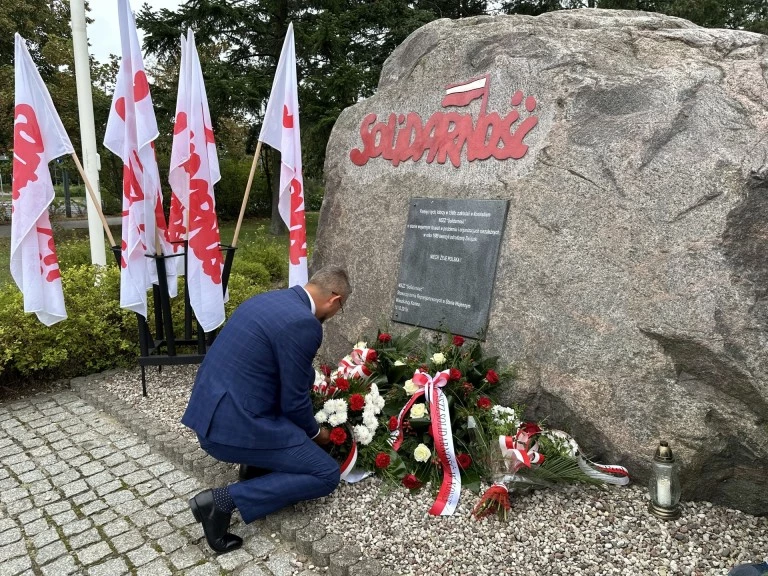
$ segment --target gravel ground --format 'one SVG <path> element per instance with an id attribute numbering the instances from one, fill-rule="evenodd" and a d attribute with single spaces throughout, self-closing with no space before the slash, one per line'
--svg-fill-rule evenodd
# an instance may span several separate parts
<path id="1" fill-rule="evenodd" d="M 374 558 L 401 574 L 406 575 L 602 575 L 725 575 L 735 564 L 760 561 L 768 557 L 768 517 L 756 517 L 706 502 L 684 502 L 682 518 L 674 522 L 662 522 L 647 513 L 647 492 L 643 486 L 615 487 L 573 487 L 515 495 L 507 524 L 490 518 L 479 522 L 469 516 L 478 497 L 464 490 L 458 510 L 453 517 L 430 517 L 426 513 L 433 499 L 427 490 L 411 495 L 404 489 L 388 487 L 372 477 L 356 485 L 343 485 L 330 497 L 300 505 L 324 523 L 328 531 L 359 545 L 366 557 Z M 198 366 L 181 366 L 147 370 L 148 398 L 142 398 L 139 368 L 114 373 L 102 386 L 139 409 L 196 441 L 193 434 L 179 423 Z"/>

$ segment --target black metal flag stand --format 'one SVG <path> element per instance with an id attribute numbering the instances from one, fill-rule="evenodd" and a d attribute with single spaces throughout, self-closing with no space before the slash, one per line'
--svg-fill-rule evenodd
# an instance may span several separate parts
<path id="1" fill-rule="evenodd" d="M 158 284 L 153 285 L 152 296 L 155 321 L 155 336 L 153 337 L 146 319 L 137 312 L 139 346 L 140 350 L 138 360 L 141 368 L 142 384 L 142 396 L 147 397 L 145 366 L 157 366 L 160 371 L 164 365 L 196 364 L 202 362 L 208 347 L 212 344 L 216 336 L 217 330 L 205 333 L 195 317 L 191 306 L 188 289 L 184 289 L 184 339 L 177 339 L 174 332 L 165 260 L 171 258 L 176 258 L 180 255 L 146 255 L 155 261 L 158 279 Z M 220 248 L 225 254 L 224 264 L 222 272 L 222 287 L 225 294 L 236 248 L 232 246 L 220 244 Z M 119 267 L 121 264 L 121 246 L 111 246 Z M 192 347 L 196 346 L 196 352 L 180 354 L 177 351 L 177 347 Z M 184 264 L 187 271 L 187 243 L 184 241 Z M 196 337 L 193 339 L 193 321 L 197 324 Z"/>

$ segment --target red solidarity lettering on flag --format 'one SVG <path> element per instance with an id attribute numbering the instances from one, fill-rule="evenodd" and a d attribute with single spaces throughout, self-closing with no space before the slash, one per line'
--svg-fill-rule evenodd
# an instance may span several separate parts
<path id="1" fill-rule="evenodd" d="M 190 144 L 190 157 L 182 166 L 190 177 L 189 207 L 190 221 L 189 247 L 202 264 L 203 271 L 216 284 L 221 284 L 222 280 L 221 273 L 223 258 L 218 242 L 219 237 L 217 220 L 213 208 L 214 200 L 209 191 L 209 183 L 204 179 L 194 178 L 201 166 L 200 156 L 196 153 L 194 144 Z"/>
<path id="2" fill-rule="evenodd" d="M 36 227 L 36 230 L 39 235 L 49 236 L 47 243 L 44 245 L 48 252 L 39 254 L 41 265 L 41 275 L 50 283 L 61 277 L 53 236 L 53 232 L 51 228 Z"/>
<path id="3" fill-rule="evenodd" d="M 140 70 L 135 74 L 134 79 L 133 91 L 134 93 L 134 102 L 138 102 L 149 96 L 149 85 L 144 71 Z M 124 121 L 125 121 L 126 104 L 125 97 L 120 97 L 115 102 L 115 109 L 119 117 Z"/>
<path id="4" fill-rule="evenodd" d="M 134 161 L 138 166 L 138 170 L 143 172 L 143 166 L 140 161 L 137 152 L 133 151 L 129 160 L 129 164 L 123 166 L 123 193 L 125 198 L 128 202 L 128 209 L 122 211 L 122 216 L 128 216 L 130 212 L 130 206 L 135 202 L 144 200 L 145 196 L 141 184 L 137 175 L 137 170 L 133 163 Z M 124 239 L 121 244 L 121 253 L 124 254 L 128 247 Z M 127 268 L 127 262 L 123 256 L 121 256 L 121 264 L 122 268 Z M 144 231 L 145 227 L 142 223 L 137 228 L 140 233 Z M 142 241 L 141 249 L 146 251 L 146 246 Z"/>
<path id="5" fill-rule="evenodd" d="M 283 119 L 282 123 L 284 128 L 293 128 L 294 124 L 293 119 L 293 115 L 290 115 L 287 105 L 284 105 L 283 115 Z"/>
<path id="6" fill-rule="evenodd" d="M 307 256 L 305 220 L 304 210 L 302 207 L 304 201 L 302 197 L 302 185 L 295 177 L 291 182 L 291 199 L 290 238 L 289 259 L 291 264 L 296 265 L 300 265 L 300 258 Z"/>
<path id="7" fill-rule="evenodd" d="M 212 208 L 213 198 L 209 192 L 208 182 L 203 179 L 190 179 L 190 212 L 191 216 L 189 246 L 203 265 L 203 271 L 216 284 L 222 284 L 221 269 L 223 262 L 222 254 L 219 245 L 219 237 L 217 219 Z"/>
<path id="8" fill-rule="evenodd" d="M 37 180 L 36 171 L 40 163 L 44 147 L 39 125 L 34 109 L 26 104 L 20 104 L 15 107 L 14 148 L 12 196 L 12 200 L 18 200 L 21 192 L 29 183 Z"/>

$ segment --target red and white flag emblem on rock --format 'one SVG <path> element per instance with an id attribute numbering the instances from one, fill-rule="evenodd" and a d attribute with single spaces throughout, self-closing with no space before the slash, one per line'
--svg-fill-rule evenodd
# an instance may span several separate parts
<path id="1" fill-rule="evenodd" d="M 25 312 L 34 312 L 47 327 L 67 318 L 64 301 L 61 277 L 48 211 L 48 207 L 55 196 L 48 165 L 51 160 L 74 151 L 47 90 L 30 56 L 22 37 L 17 33 L 15 37 L 15 89 L 14 146 L 12 200 L 11 253 L 10 268 L 13 279 L 23 294 Z"/>
<path id="2" fill-rule="evenodd" d="M 259 140 L 281 152 L 281 164 L 279 206 L 279 212 L 289 231 L 289 286 L 302 285 L 307 282 L 307 251 L 304 196 L 300 138 L 299 111 L 297 89 L 296 64 L 293 27 L 291 23 L 286 34 L 279 61 Z"/>
<path id="3" fill-rule="evenodd" d="M 225 320 L 223 285 L 222 284 L 223 258 L 220 246 L 220 235 L 215 209 L 214 186 L 221 178 L 204 81 L 192 31 L 188 30 L 187 38 L 181 40 L 182 55 L 169 180 L 172 190 L 170 221 L 171 238 L 177 240 L 188 239 L 186 281 L 194 314 L 205 332 L 209 332 L 220 326 Z"/>
<path id="4" fill-rule="evenodd" d="M 153 142 L 159 135 L 132 11 L 127 0 L 117 0 L 121 40 L 121 62 L 104 140 L 104 145 L 123 160 L 123 196 L 120 306 L 138 313 L 147 318 L 147 291 L 157 279 L 154 260 L 145 256 L 156 254 L 156 242 L 161 245 L 164 253 L 170 252 L 161 198 L 160 183 Z M 173 297 L 176 293 L 175 262 L 169 258 L 166 262 L 169 279 L 169 292 Z"/>

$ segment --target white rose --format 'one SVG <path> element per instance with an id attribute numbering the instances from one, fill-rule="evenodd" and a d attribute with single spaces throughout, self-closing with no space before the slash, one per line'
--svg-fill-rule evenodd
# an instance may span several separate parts
<path id="1" fill-rule="evenodd" d="M 423 418 L 427 413 L 426 405 L 423 403 L 419 403 L 413 405 L 410 411 L 411 418 Z"/>
<path id="2" fill-rule="evenodd" d="M 406 381 L 404 385 L 404 389 L 407 394 L 412 395 L 416 393 L 419 389 L 419 387 L 414 383 L 412 379 L 410 379 Z"/>
<path id="3" fill-rule="evenodd" d="M 432 362 L 436 365 L 442 365 L 446 360 L 444 354 L 438 352 L 438 353 L 433 354 L 431 358 Z"/>
<path id="4" fill-rule="evenodd" d="M 315 414 L 315 419 L 318 424 L 322 424 L 328 420 L 328 416 L 322 409 Z"/>
<path id="5" fill-rule="evenodd" d="M 426 462 L 430 459 L 431 455 L 431 451 L 429 449 L 425 444 L 421 443 L 414 450 L 413 454 L 416 461 L 421 462 Z"/>
<path id="6" fill-rule="evenodd" d="M 404 366 L 405 364 L 406 363 L 399 359 L 394 362 L 394 366 Z"/>

